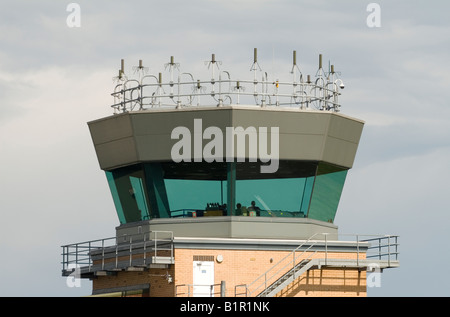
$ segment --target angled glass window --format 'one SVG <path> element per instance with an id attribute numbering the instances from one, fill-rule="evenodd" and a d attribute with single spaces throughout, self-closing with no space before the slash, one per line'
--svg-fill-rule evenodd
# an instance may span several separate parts
<path id="1" fill-rule="evenodd" d="M 216 163 L 198 162 L 182 163 L 166 162 L 161 165 L 163 170 L 164 180 L 166 186 L 168 203 L 170 207 L 170 217 L 191 217 L 214 216 L 224 216 L 228 215 L 226 206 L 227 202 L 227 167 L 226 163 Z"/>
<path id="2" fill-rule="evenodd" d="M 169 202 L 171 209 L 170 213 L 172 217 L 190 217 L 213 216 L 227 216 L 226 202 L 227 200 L 226 191 L 226 182 L 214 180 L 195 180 L 173 179 L 166 179 L 166 185 Z"/>
<path id="3" fill-rule="evenodd" d="M 132 188 L 131 190 L 135 198 L 138 210 L 140 210 L 142 217 L 140 217 L 144 220 L 145 219 L 149 219 L 149 210 L 147 205 L 147 201 L 145 197 L 145 193 L 143 185 L 143 181 L 142 178 L 134 177 L 135 176 L 130 176 L 130 181 Z"/>
<path id="4" fill-rule="evenodd" d="M 247 211 L 247 215 L 253 216 L 274 217 L 303 217 L 306 215 L 312 188 L 312 181 L 307 178 L 285 178 L 281 179 L 238 180 L 236 180 L 236 203 L 241 204 L 241 208 L 245 207 Z M 251 211 L 255 211 L 254 215 Z M 251 205 L 254 201 L 254 206 Z"/>
<path id="5" fill-rule="evenodd" d="M 203 162 L 176 163 L 172 162 L 148 163 L 125 167 L 105 172 L 119 219 L 121 224 L 157 218 L 227 216 L 288 217 L 304 217 L 333 223 L 348 170 L 324 163 L 301 161 L 280 161 L 278 171 L 272 174 L 260 172 L 261 164 L 250 162 L 209 163 Z"/>
<path id="6" fill-rule="evenodd" d="M 314 178 L 317 168 L 317 163 L 302 161 L 280 161 L 278 169 L 276 173 L 261 173 L 261 165 L 253 163 L 238 163 L 236 169 L 236 209 L 242 209 L 242 211 L 237 211 L 236 215 L 243 215 L 267 217 L 305 217 L 308 211 L 312 191 L 314 183 Z"/>
<path id="7" fill-rule="evenodd" d="M 130 166 L 106 172 L 107 179 L 119 219 L 120 224 L 138 221 L 150 218 L 149 211 L 147 193 L 146 195 L 144 174 L 140 166 Z"/>
<path id="8" fill-rule="evenodd" d="M 108 183 L 112 196 L 113 200 L 119 220 L 120 224 L 125 224 L 126 220 L 125 216 L 119 196 L 118 190 L 114 180 L 113 172 L 107 171 L 106 170 L 106 175 Z"/>
<path id="9" fill-rule="evenodd" d="M 317 174 L 315 180 L 309 211 L 307 217 L 318 220 L 333 223 L 335 217 L 340 199 L 344 184 L 348 170 L 344 170 L 339 168 L 324 164 L 319 164 Z"/>

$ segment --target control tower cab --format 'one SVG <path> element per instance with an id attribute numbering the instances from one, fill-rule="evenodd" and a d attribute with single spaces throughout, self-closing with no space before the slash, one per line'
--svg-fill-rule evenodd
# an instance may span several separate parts
<path id="1" fill-rule="evenodd" d="M 366 269 L 370 267 L 385 268 L 398 266 L 397 236 L 387 236 L 339 240 L 338 226 L 334 222 L 348 170 L 352 168 L 363 128 L 365 122 L 340 113 L 339 97 L 344 86 L 332 64 L 327 71 L 322 68 L 322 55 L 314 78 L 301 72 L 294 53 L 290 80 L 272 79 L 259 67 L 256 48 L 251 68 L 253 80 L 233 80 L 229 73 L 219 68 L 214 53 L 208 64 L 212 79 L 199 80 L 189 73 L 182 72 L 172 56 L 166 66 L 169 80 L 163 81 L 163 74 L 149 75 L 141 60 L 135 68 L 136 78 L 127 78 L 123 60 L 114 91 L 113 114 L 88 123 L 99 165 L 105 173 L 117 215 L 116 237 L 63 246 L 63 275 L 71 275 L 70 265 L 79 265 L 79 276 L 92 279 L 94 296 L 118 296 L 134 294 L 152 296 L 357 296 L 366 296 Z M 378 253 L 370 255 L 374 242 Z"/>

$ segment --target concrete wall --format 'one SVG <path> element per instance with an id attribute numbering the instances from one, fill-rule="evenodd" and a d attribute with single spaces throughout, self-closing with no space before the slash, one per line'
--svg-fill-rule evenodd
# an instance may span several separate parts
<path id="1" fill-rule="evenodd" d="M 122 241 L 124 235 L 137 235 L 140 233 L 146 233 L 150 231 L 171 231 L 175 237 L 236 238 L 277 239 L 307 239 L 317 233 L 329 233 L 331 239 L 338 234 L 338 227 L 333 224 L 306 218 L 278 218 L 233 216 L 231 217 L 213 217 L 191 218 L 180 218 L 154 219 L 147 221 L 122 225 L 116 228 L 116 234 L 118 241 Z"/>
<path id="2" fill-rule="evenodd" d="M 156 110 L 138 111 L 116 115 L 93 121 L 88 123 L 100 166 L 104 170 L 113 169 L 118 167 L 146 161 L 172 161 L 171 149 L 178 140 L 171 140 L 172 129 L 182 126 L 188 128 L 194 135 L 194 119 L 202 119 L 203 130 L 210 125 L 222 129 L 224 137 L 226 127 L 256 127 L 267 127 L 268 131 L 273 127 L 279 127 L 279 160 L 306 160 L 323 161 L 347 168 L 352 167 L 364 123 L 360 120 L 336 113 L 321 111 L 306 111 L 293 108 L 242 106 L 225 106 L 209 108 L 187 108 L 167 110 Z M 203 139 L 203 146 L 210 141 Z"/>

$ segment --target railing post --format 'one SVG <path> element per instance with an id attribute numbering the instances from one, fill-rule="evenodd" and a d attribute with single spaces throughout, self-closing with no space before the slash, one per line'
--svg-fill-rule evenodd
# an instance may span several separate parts
<path id="1" fill-rule="evenodd" d="M 357 247 L 357 265 L 359 268 L 359 235 L 356 235 Z"/>
<path id="2" fill-rule="evenodd" d="M 221 281 L 220 291 L 221 297 L 226 297 L 226 283 L 225 281 Z"/>
<path id="3" fill-rule="evenodd" d="M 78 244 L 76 244 L 75 247 L 76 251 L 75 252 L 75 256 L 76 260 L 75 258 L 75 264 L 78 264 Z"/>
<path id="4" fill-rule="evenodd" d="M 295 279 L 296 272 L 295 271 L 296 267 L 295 258 L 296 260 L 295 254 L 296 250 L 294 248 L 293 255 L 293 275 Z"/>
<path id="5" fill-rule="evenodd" d="M 138 86 L 140 90 L 140 96 L 139 100 L 140 106 L 140 110 L 143 109 L 143 91 L 142 78 L 140 82 L 139 81 L 139 86 Z"/>
<path id="6" fill-rule="evenodd" d="M 63 246 L 63 270 L 65 273 L 66 269 L 66 261 L 68 261 L 68 259 L 66 255 L 67 250 L 66 252 L 66 250 L 67 246 Z"/>
<path id="7" fill-rule="evenodd" d="M 398 260 L 398 236 L 395 236 L 395 250 L 396 260 Z"/>
<path id="8" fill-rule="evenodd" d="M 264 276 L 265 280 L 264 285 L 265 285 L 264 289 L 267 289 L 267 273 L 265 273 Z"/>
<path id="9" fill-rule="evenodd" d="M 104 239 L 102 239 L 102 270 L 104 270 Z"/>
<path id="10" fill-rule="evenodd" d="M 144 232 L 143 237 L 144 242 L 143 249 L 144 252 L 143 257 L 143 264 L 145 267 L 146 263 L 146 241 L 147 243 L 146 239 L 146 235 Z"/>
<path id="11" fill-rule="evenodd" d="M 93 263 L 92 262 L 91 256 L 90 258 L 89 254 L 91 250 L 91 241 L 89 241 L 88 244 L 88 252 L 87 254 L 88 256 L 89 270 L 90 273 L 91 269 Z"/>
<path id="12" fill-rule="evenodd" d="M 382 237 L 380 237 L 379 239 L 378 237 L 379 244 L 378 249 L 379 247 L 379 254 L 378 256 L 380 261 L 382 257 L 382 247 L 381 243 Z"/>
<path id="13" fill-rule="evenodd" d="M 154 242 L 155 240 L 154 247 L 154 254 L 156 260 L 157 254 L 157 232 L 154 232 Z"/>
<path id="14" fill-rule="evenodd" d="M 116 244 L 115 253 L 115 263 L 116 261 L 115 265 L 116 270 L 118 267 L 118 244 Z"/>
<path id="15" fill-rule="evenodd" d="M 130 253 L 129 260 L 129 265 L 131 268 L 132 264 L 132 237 L 130 234 L 130 241 L 129 239 L 130 243 L 129 252 Z"/>
<path id="16" fill-rule="evenodd" d="M 391 259 L 390 250 L 390 235 L 388 235 L 388 267 L 390 267 L 390 257 Z"/>
<path id="17" fill-rule="evenodd" d="M 171 252 L 171 258 L 172 260 L 174 256 L 173 252 L 174 254 L 174 245 L 173 232 L 170 232 L 170 242 L 171 248 L 170 246 Z"/>
<path id="18" fill-rule="evenodd" d="M 121 89 L 122 98 L 121 96 L 122 101 L 121 103 L 122 107 L 122 111 L 125 112 L 126 109 L 124 108 L 126 107 L 125 96 L 124 86 L 122 86 L 122 91 Z"/>
<path id="19" fill-rule="evenodd" d="M 63 247 L 63 272 L 65 272 L 66 268 L 66 260 L 67 262 L 66 253 L 66 248 L 68 247 L 64 246 Z"/>

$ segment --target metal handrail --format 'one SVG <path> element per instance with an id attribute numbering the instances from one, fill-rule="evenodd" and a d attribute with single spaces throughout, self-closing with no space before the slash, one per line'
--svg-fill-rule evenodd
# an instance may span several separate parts
<path id="1" fill-rule="evenodd" d="M 214 295 L 221 294 L 221 290 L 220 286 L 222 285 L 221 283 L 217 283 L 215 284 L 179 284 L 175 286 L 175 297 L 179 297 L 187 294 L 187 297 L 191 297 L 193 294 L 193 288 L 197 286 L 207 286 L 210 288 L 209 291 L 209 297 L 217 297 Z M 182 287 L 187 287 L 187 292 L 179 292 L 178 289 Z M 216 289 L 215 290 L 215 291 L 212 290 Z"/>
<path id="2" fill-rule="evenodd" d="M 316 233 L 296 248 L 253 281 L 249 284 L 241 284 L 235 285 L 235 296 L 241 295 L 250 296 L 256 293 L 261 294 L 277 281 L 276 280 L 268 285 L 267 281 L 272 279 L 276 276 L 281 279 L 285 274 L 279 274 L 283 271 L 286 273 L 292 270 L 295 275 L 296 260 L 308 251 L 319 242 L 323 242 L 325 248 L 323 265 L 328 265 L 328 244 L 327 233 Z M 360 239 L 361 235 L 350 235 L 356 237 L 357 258 L 356 259 L 357 265 L 360 265 L 360 249 L 361 243 L 370 244 L 366 247 L 365 258 L 377 258 L 381 261 L 383 257 L 387 257 L 388 267 L 391 267 L 392 263 L 392 257 L 396 256 L 394 261 L 398 261 L 399 252 L 398 251 L 398 236 L 390 235 L 386 235 L 382 236 L 378 235 L 371 235 L 374 238 Z M 291 256 L 293 257 L 293 260 L 284 265 L 275 272 L 267 279 L 267 274 L 275 269 Z M 294 254 L 310 241 L 315 241 L 299 255 Z M 264 281 L 252 290 L 249 289 L 259 280 L 264 278 Z M 318 235 L 324 235 L 324 240 L 311 240 Z M 368 250 L 373 250 L 371 249 L 378 250 L 379 253 L 367 255 Z M 306 259 L 310 261 L 317 251 Z M 238 288 L 244 288 L 244 292 L 238 293 Z M 374 241 L 379 243 L 374 246 L 369 245 Z M 382 252 L 383 248 L 387 248 L 388 251 L 384 253 Z M 264 284 L 264 290 L 260 291 L 259 290 Z M 381 243 L 386 240 L 387 240 L 386 245 Z M 395 239 L 393 243 L 391 243 L 391 239 Z M 395 250 L 390 249 L 395 246 Z M 289 266 L 291 262 L 293 266 Z M 371 236 L 369 235 L 362 235 L 365 236 Z"/>
<path id="3" fill-rule="evenodd" d="M 267 282 L 276 276 L 280 276 L 280 271 L 284 270 L 285 272 L 288 271 L 286 268 L 293 269 L 296 265 L 296 260 L 310 250 L 318 241 L 316 241 L 312 244 L 306 249 L 298 255 L 296 257 L 296 252 L 297 252 L 307 243 L 308 243 L 315 237 L 322 233 L 316 233 L 305 241 L 291 252 L 276 263 L 268 270 L 262 274 L 256 279 L 252 283 L 245 285 L 246 291 L 247 296 L 250 296 L 259 290 L 263 285 L 265 289 L 273 283 L 268 284 L 267 286 Z M 292 262 L 290 260 L 275 272 L 267 278 L 268 274 L 273 270 L 274 270 L 286 260 L 291 258 L 292 255 L 293 259 Z M 264 277 L 263 283 L 262 282 L 254 288 L 251 292 L 250 289 L 256 282 Z M 292 267 L 289 266 L 292 263 Z M 244 286 L 243 284 L 238 286 Z"/>
<path id="4" fill-rule="evenodd" d="M 173 246 L 173 232 L 169 231 L 150 231 L 150 232 L 126 236 L 127 239 L 122 243 L 118 243 L 118 239 L 115 237 L 100 239 L 65 245 L 62 246 L 63 250 L 62 254 L 63 260 L 62 262 L 64 274 L 68 271 L 71 266 L 87 268 L 90 273 L 94 264 L 92 257 L 97 251 L 101 251 L 101 269 L 105 269 L 105 261 L 106 257 L 105 250 L 112 249 L 114 254 L 115 262 L 115 268 L 119 267 L 119 257 L 123 257 L 123 250 L 129 257 L 128 263 L 131 267 L 133 263 L 133 252 L 138 248 L 143 248 L 143 264 L 147 265 L 147 253 L 152 252 L 156 258 L 162 252 L 169 252 L 170 259 L 174 257 Z M 163 242 L 168 242 L 169 244 L 166 248 Z M 150 247 L 150 251 L 146 250 Z"/>
<path id="5" fill-rule="evenodd" d="M 315 80 L 311 80 L 310 75 L 305 79 L 296 62 L 296 51 L 293 52 L 293 64 L 290 73 L 293 75 L 290 80 L 269 79 L 268 73 L 262 71 L 257 61 L 257 48 L 254 52 L 254 61 L 251 69 L 254 79 L 240 80 L 233 79 L 228 71 L 219 70 L 214 53 L 211 61 L 207 63 L 212 72 L 210 80 L 196 80 L 191 73 L 179 71 L 179 63 L 174 63 L 172 55 L 170 63 L 166 64 L 165 68 L 169 67 L 170 77 L 168 81 L 163 82 L 162 73 L 145 75 L 142 59 L 138 68 L 137 79 L 129 78 L 125 75 L 124 64 L 123 60 L 115 88 L 113 93 L 114 103 L 111 107 L 117 112 L 126 112 L 151 108 L 168 106 L 178 108 L 183 107 L 200 106 L 200 98 L 205 96 L 210 98 L 206 105 L 212 105 L 223 106 L 226 100 L 233 104 L 240 104 L 240 97 L 246 97 L 253 100 L 255 104 L 262 107 L 269 106 L 293 106 L 302 109 L 310 109 L 311 106 L 319 110 L 339 112 L 340 106 L 338 100 L 344 85 L 339 76 L 339 72 L 334 72 L 334 65 L 330 65 L 328 73 L 322 69 L 322 54 L 319 55 L 319 67 L 316 73 Z M 174 70 L 178 68 L 178 76 L 174 79 Z M 217 78 L 214 73 L 216 66 L 219 72 Z M 194 99 L 197 99 L 197 105 L 194 104 Z"/>
<path id="6" fill-rule="evenodd" d="M 115 102 L 111 107 L 117 111 L 125 112 L 132 111 L 138 106 L 138 110 L 164 106 L 174 107 L 187 106 L 192 106 L 193 99 L 205 96 L 214 98 L 214 103 L 220 106 L 223 105 L 223 100 L 229 99 L 230 103 L 240 104 L 240 97 L 253 97 L 257 100 L 261 99 L 261 106 L 299 106 L 303 108 L 308 108 L 313 104 L 317 103 L 316 108 L 320 110 L 329 110 L 338 112 L 340 106 L 336 98 L 341 94 L 338 87 L 335 82 L 329 81 L 322 85 L 310 82 L 293 82 L 271 81 L 265 80 L 257 82 L 253 80 L 219 80 L 210 81 L 198 81 L 145 84 L 138 82 L 137 86 L 127 88 L 126 83 L 122 84 L 121 90 L 117 90 L 117 85 L 115 91 L 111 94 L 114 98 Z M 210 84 L 210 89 L 203 89 L 209 92 L 192 92 L 180 93 L 180 86 L 187 85 L 194 87 L 201 84 L 203 88 Z M 232 83 L 239 85 L 239 89 L 234 88 L 227 91 L 218 93 L 213 90 L 215 84 L 230 84 L 230 88 Z M 273 92 L 256 91 L 256 90 L 245 92 L 245 87 L 249 88 L 250 85 L 256 86 L 259 85 L 275 87 Z M 178 93 L 172 93 L 168 94 L 164 92 L 164 87 L 173 87 L 178 86 Z M 157 89 L 148 95 L 143 95 L 143 89 L 153 87 Z M 294 88 L 294 92 L 283 92 L 281 87 Z M 188 103 L 182 103 L 181 99 L 187 97 Z M 135 92 L 139 95 L 132 97 Z M 286 101 L 279 102 L 280 98 Z M 160 102 L 165 99 L 168 102 Z M 272 97 L 276 100 L 274 103 Z M 219 96 L 218 100 L 215 95 Z"/>

